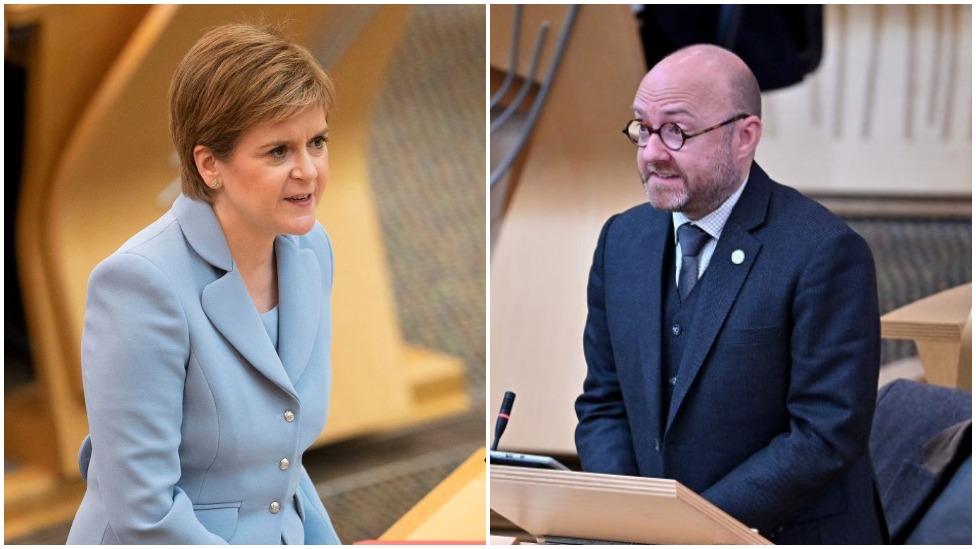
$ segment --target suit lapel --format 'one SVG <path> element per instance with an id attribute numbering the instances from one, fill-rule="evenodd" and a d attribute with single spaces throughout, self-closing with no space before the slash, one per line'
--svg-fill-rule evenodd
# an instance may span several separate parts
<path id="1" fill-rule="evenodd" d="M 279 355 L 287 373 L 293 383 L 299 379 L 309 360 L 314 346 L 321 313 L 320 306 L 323 302 L 323 277 L 317 258 L 311 249 L 299 249 L 292 237 L 280 236 L 276 239 L 275 247 L 277 259 L 279 295 Z"/>
<path id="2" fill-rule="evenodd" d="M 675 387 L 668 412 L 665 433 L 669 430 L 683 402 L 703 365 L 728 314 L 763 245 L 749 231 L 762 223 L 765 219 L 770 193 L 768 178 L 754 162 L 747 185 L 726 224 L 705 273 L 699 283 L 699 295 L 694 318 L 679 369 L 678 382 Z M 737 250 L 743 251 L 742 262 L 737 264 L 731 260 L 732 253 Z"/>
<path id="3" fill-rule="evenodd" d="M 633 274 L 636 290 L 638 337 L 640 358 L 639 363 L 644 389 L 643 394 L 647 395 L 647 415 L 650 424 L 657 430 L 655 436 L 659 435 L 662 426 L 661 413 L 662 404 L 661 369 L 661 322 L 662 302 L 661 297 L 662 279 L 670 270 L 666 262 L 666 247 L 672 238 L 670 214 L 651 209 L 653 217 L 648 230 L 638 242 L 638 261 L 634 264 L 637 269 Z"/>
<path id="4" fill-rule="evenodd" d="M 256 309 L 251 301 L 239 272 L 235 268 L 204 288 L 202 296 L 203 310 L 216 328 L 239 353 L 256 369 L 280 388 L 296 398 L 296 393 L 284 370 Z"/>
<path id="5" fill-rule="evenodd" d="M 200 305 L 215 327 L 234 348 L 257 370 L 284 391 L 297 398 L 296 392 L 286 374 L 255 307 L 251 300 L 225 240 L 222 229 L 210 205 L 204 202 L 191 199 L 181 194 L 174 203 L 173 212 L 188 243 L 199 256 L 224 273 L 203 288 Z"/>

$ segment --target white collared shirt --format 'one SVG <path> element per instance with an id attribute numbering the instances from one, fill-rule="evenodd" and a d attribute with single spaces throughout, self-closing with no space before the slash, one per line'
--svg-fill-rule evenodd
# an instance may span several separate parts
<path id="1" fill-rule="evenodd" d="M 677 228 L 686 223 L 690 223 L 700 228 L 711 237 L 705 244 L 699 256 L 698 273 L 698 279 L 702 276 L 709 263 L 725 225 L 734 207 L 742 194 L 748 179 L 748 174 L 736 191 L 730 196 L 717 208 L 708 214 L 697 220 L 691 220 L 680 212 L 673 212 L 672 216 L 676 263 L 675 268 L 675 282 L 677 283 L 681 267 L 682 257 L 680 244 L 677 238 Z"/>

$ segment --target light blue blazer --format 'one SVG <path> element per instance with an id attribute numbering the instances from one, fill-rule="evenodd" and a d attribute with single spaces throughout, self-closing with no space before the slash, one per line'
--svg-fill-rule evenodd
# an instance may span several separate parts
<path id="1" fill-rule="evenodd" d="M 276 351 L 238 271 L 211 206 L 181 195 L 168 213 L 133 237 L 94 269 L 90 278 L 82 347 L 83 380 L 90 432 L 81 449 L 80 466 L 88 488 L 71 528 L 67 543 L 181 544 L 280 543 L 336 544 L 339 539 L 302 463 L 302 454 L 324 429 L 330 393 L 331 299 L 333 260 L 330 241 L 319 223 L 306 236 L 277 236 L 275 243 L 279 291 L 279 345 Z"/>

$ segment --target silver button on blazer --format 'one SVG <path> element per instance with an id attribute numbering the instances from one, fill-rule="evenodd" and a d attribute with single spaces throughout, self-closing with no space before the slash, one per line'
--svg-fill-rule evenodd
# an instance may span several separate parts
<path id="1" fill-rule="evenodd" d="M 210 205 L 180 195 L 169 212 L 133 237 L 94 269 L 90 278 L 82 348 L 83 380 L 90 432 L 82 447 L 79 462 L 88 488 L 71 528 L 67 543 L 214 544 L 340 543 L 301 460 L 302 455 L 324 428 L 330 392 L 331 300 L 333 261 L 330 241 L 319 223 L 306 236 L 277 236 L 275 243 L 279 291 L 279 345 L 276 351 L 247 292 Z"/>

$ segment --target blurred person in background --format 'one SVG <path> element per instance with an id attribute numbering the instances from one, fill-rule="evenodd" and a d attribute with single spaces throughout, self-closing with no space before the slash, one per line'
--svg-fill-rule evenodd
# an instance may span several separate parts
<path id="1" fill-rule="evenodd" d="M 67 543 L 178 544 L 337 544 L 339 539 L 302 463 L 302 455 L 324 429 L 331 385 L 331 292 L 334 270 L 331 242 L 314 215 L 328 177 L 328 118 L 334 95 L 333 83 L 307 50 L 272 30 L 248 25 L 225 25 L 207 32 L 179 63 L 170 87 L 170 130 L 180 161 L 182 192 L 170 210 L 97 266 L 90 277 L 82 349 L 83 380 L 90 432 L 81 449 L 80 466 L 88 488 L 71 528 Z"/>

